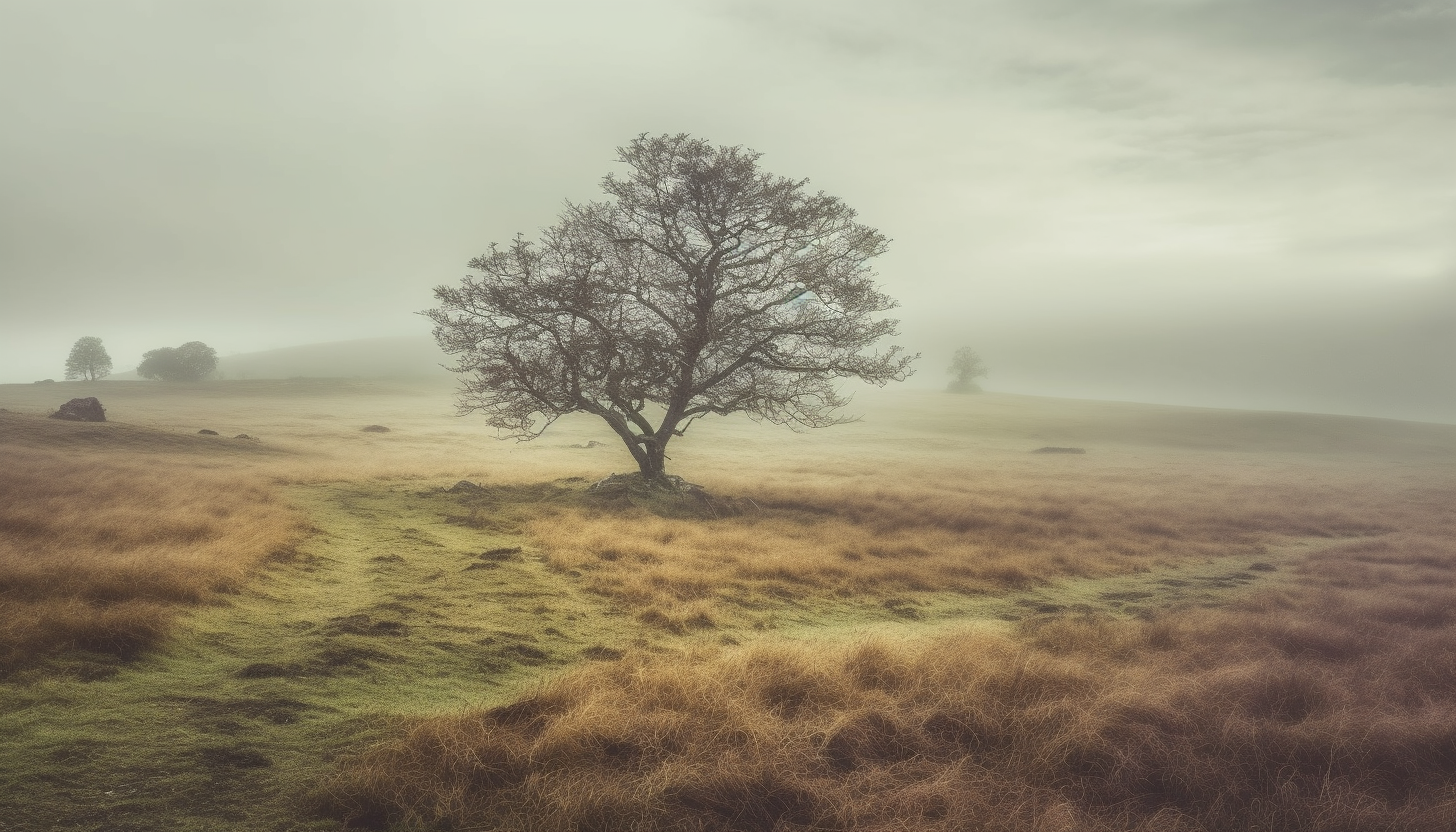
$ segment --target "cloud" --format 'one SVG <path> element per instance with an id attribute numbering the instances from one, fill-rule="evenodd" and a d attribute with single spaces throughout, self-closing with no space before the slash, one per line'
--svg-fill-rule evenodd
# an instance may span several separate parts
<path id="1" fill-rule="evenodd" d="M 958 111 L 963 128 L 953 143 L 925 133 L 911 180 L 971 190 L 1012 191 L 960 224 L 1017 228 L 1000 239 L 1069 263 L 1107 260 L 1133 267 L 1155 252 L 1238 261 L 1245 254 L 1259 257 L 1260 267 L 1231 269 L 1214 279 L 1227 281 L 1428 280 L 1456 261 L 1451 228 L 1456 204 L 1444 183 L 1456 180 L 1456 162 L 1444 138 L 1456 134 L 1451 88 L 1434 69 L 1424 85 L 1384 82 L 1374 74 L 1354 81 L 1339 68 L 1426 49 L 1432 67 L 1456 51 L 1427 49 L 1446 28 L 1444 16 L 1429 29 L 1406 18 L 1435 14 L 1430 4 L 1143 2 L 1123 0 L 946 3 L 927 0 L 902 4 L 812 4 L 740 6 L 744 18 L 768 14 L 772 32 L 840 63 L 847 75 L 887 98 L 896 93 L 941 114 L 934 128 Z M 861 29 L 880 46 L 859 56 L 839 46 L 858 40 L 845 29 Z"/>
<path id="2" fill-rule="evenodd" d="M 762 150 L 768 171 L 812 180 L 895 239 L 879 270 L 906 318 L 1038 333 L 1090 319 L 1111 326 L 1162 319 L 1233 327 L 1256 312 L 1295 319 L 1327 297 L 1376 299 L 1431 284 L 1456 271 L 1455 116 L 1451 3 L 1374 0 L 951 0 L 674 3 L 667 0 L 517 4 L 458 2 L 65 2 L 0 4 L 0 253 L 0 358 L 23 380 L 46 375 L 51 355 L 88 333 L 136 350 L 201 338 L 226 354 L 314 341 L 418 333 L 432 285 L 455 280 L 487 245 L 552 223 L 563 201 L 598 198 L 597 180 L 615 166 L 613 149 L 640 132 L 686 132 Z"/>
<path id="3" fill-rule="evenodd" d="M 1456 55 L 1450 47 L 1456 40 L 1456 6 L 1446 0 L 1283 0 L 1273 3 L 1262 0 L 1198 0 L 1194 2 L 1160 2 L 1156 0 L 1097 0 L 1074 4 L 1069 0 L 1047 0 L 1043 5 L 1061 9 L 1076 8 L 1080 14 L 1116 21 L 1119 26 L 1134 26 L 1164 36 L 1213 45 L 1222 49 L 1255 54 L 1295 56 L 1342 80 L 1365 84 L 1448 84 L 1456 80 Z"/>

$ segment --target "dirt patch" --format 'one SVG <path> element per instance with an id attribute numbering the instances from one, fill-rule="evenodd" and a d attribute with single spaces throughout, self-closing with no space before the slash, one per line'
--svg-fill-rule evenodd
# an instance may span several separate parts
<path id="1" fill-rule="evenodd" d="M 624 656 L 624 651 L 620 649 L 598 645 L 594 645 L 586 648 L 581 651 L 581 655 L 586 659 L 603 661 L 612 661 L 620 659 Z"/>
<path id="2" fill-rule="evenodd" d="M 246 666 L 237 672 L 237 677 L 247 679 L 278 678 L 293 678 L 305 675 L 305 671 L 301 666 L 294 664 L 283 665 L 271 663 L 254 663 Z"/>
<path id="3" fill-rule="evenodd" d="M 321 634 L 328 636 L 335 636 L 343 634 L 371 637 L 401 637 L 407 635 L 410 628 L 402 622 L 393 620 L 377 620 L 366 614 L 356 614 L 332 618 L 320 628 Z"/>
<path id="4" fill-rule="evenodd" d="M 308 703 L 288 697 L 273 696 L 269 697 L 230 697 L 222 698 L 200 697 L 180 697 L 176 700 L 185 705 L 194 718 L 205 721 L 244 719 L 261 720 L 278 725 L 295 723 L 302 713 L 313 708 Z"/>
<path id="5" fill-rule="evenodd" d="M 272 760 L 259 750 L 245 747 L 210 747 L 199 750 L 198 757 L 203 766 L 210 768 L 261 768 L 273 766 Z"/>
<path id="6" fill-rule="evenodd" d="M 320 650 L 310 667 L 311 672 L 323 675 L 330 675 L 339 671 L 373 669 L 376 663 L 393 664 L 405 661 L 399 657 L 384 651 L 360 645 L 341 643 L 332 643 Z"/>

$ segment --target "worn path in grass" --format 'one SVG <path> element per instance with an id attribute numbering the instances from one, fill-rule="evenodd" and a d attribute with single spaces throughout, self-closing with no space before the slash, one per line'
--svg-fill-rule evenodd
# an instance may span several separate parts
<path id="1" fill-rule="evenodd" d="M 336 754 L 384 733 L 393 714 L 416 715 L 510 700 L 528 684 L 579 660 L 614 657 L 625 646 L 672 643 L 672 634 L 644 629 L 631 616 L 580 590 L 578 579 L 548 570 L 521 538 L 446 522 L 462 510 L 456 496 L 413 482 L 295 486 L 289 493 L 317 529 L 292 558 L 267 568 L 240 594 L 190 615 L 176 638 L 132 664 L 84 654 L 65 657 L 0 687 L 0 830 L 323 830 L 336 828 L 332 822 L 302 820 L 297 796 L 325 772 Z M 1284 560 L 1309 550 L 1291 546 L 1252 558 L 1239 556 L 1115 578 L 1074 580 L 1011 594 L 973 597 L 928 593 L 887 600 L 790 600 L 755 613 L 756 625 L 693 634 L 732 643 L 751 640 L 762 630 L 788 636 L 843 637 L 873 628 L 912 634 L 925 628 L 1083 611 L 1132 613 L 1175 603 L 1210 603 L 1284 571 Z"/>
<path id="2" fill-rule="evenodd" d="M 775 631 L 786 638 L 837 639 L 872 634 L 916 635 L 935 628 L 971 626 L 1006 630 L 1023 621 L 1070 615 L 1108 615 L 1116 617 L 1139 617 L 1176 607 L 1218 606 L 1254 588 L 1271 588 L 1294 578 L 1292 568 L 1299 560 L 1333 543 L 1327 538 L 1299 538 L 1264 547 L 1258 555 L 1235 555 L 1191 561 L 1136 573 L 1093 578 L 1066 578 L 1029 589 L 977 595 L 943 592 L 908 594 L 868 604 L 823 606 L 788 604 L 771 615 Z"/>
<path id="3" fill-rule="evenodd" d="M 1116 617 L 1141 617 L 1173 608 L 1221 605 L 1254 589 L 1270 589 L 1295 578 L 1293 567 L 1303 558 L 1335 542 L 1328 537 L 1289 538 L 1260 548 L 1257 554 L 1240 553 L 1214 558 L 1189 559 L 1173 565 L 1133 573 L 1098 577 L 1072 577 L 1044 582 L 1034 587 L 976 594 L 956 592 L 913 592 L 885 598 L 850 599 L 814 597 L 777 600 L 771 608 L 759 605 L 754 611 L 754 629 L 771 631 L 777 636 L 792 639 L 845 639 L 869 634 L 911 636 L 946 627 L 984 627 L 1010 631 L 1018 622 L 1070 615 L 1106 615 Z M 743 632 L 735 629 L 725 641 Z"/>
<path id="4" fill-rule="evenodd" d="M 177 636 L 150 655 L 127 665 L 98 656 L 70 655 L 0 687 L 0 830 L 104 830 L 329 829 L 333 824 L 298 821 L 297 789 L 316 780 L 336 752 L 385 727 L 385 713 L 418 714 L 502 701 L 554 668 L 603 652 L 600 642 L 629 644 L 635 631 L 630 619 L 579 593 L 545 568 L 518 539 L 449 524 L 443 520 L 455 504 L 452 496 L 411 483 L 295 487 L 290 494 L 318 529 L 291 560 L 270 566 L 242 593 L 188 616 Z"/>

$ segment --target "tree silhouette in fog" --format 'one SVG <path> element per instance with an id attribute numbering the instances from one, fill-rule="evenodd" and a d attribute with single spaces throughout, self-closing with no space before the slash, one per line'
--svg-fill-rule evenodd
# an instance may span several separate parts
<path id="1" fill-rule="evenodd" d="M 970 347 L 962 347 L 954 354 L 949 371 L 954 377 L 948 388 L 949 392 L 962 393 L 982 392 L 980 387 L 973 379 L 986 376 L 989 371 L 980 357 Z"/>
<path id="2" fill-rule="evenodd" d="M 216 369 L 217 357 L 214 349 L 199 341 L 192 341 L 175 348 L 165 347 L 149 351 L 144 354 L 142 363 L 137 367 L 137 373 L 145 378 L 167 381 L 195 382 L 204 379 Z"/>
<path id="3" fill-rule="evenodd" d="M 93 381 L 101 379 L 109 375 L 112 369 L 112 360 L 99 337 L 87 336 L 80 338 L 73 346 L 67 359 L 65 367 L 65 379 L 82 379 Z"/>
<path id="4" fill-rule="evenodd" d="M 758 153 L 741 147 L 718 147 L 686 135 L 642 136 L 617 151 L 628 171 L 601 180 L 612 201 L 569 204 L 536 244 L 519 236 L 468 263 L 479 275 L 434 290 L 441 306 L 427 311 L 439 345 L 458 360 L 453 370 L 463 377 L 458 403 L 461 414 L 478 411 L 505 437 L 531 440 L 562 415 L 581 411 L 601 417 L 621 439 L 648 480 L 663 476 L 668 444 L 701 416 L 740 413 L 780 425 L 822 427 L 847 421 L 834 412 L 848 402 L 835 382 L 853 377 L 878 385 L 908 377 L 913 356 L 902 355 L 899 347 L 868 351 L 879 339 L 896 334 L 896 321 L 878 317 L 898 304 L 878 289 L 868 261 L 886 251 L 887 239 L 875 229 L 855 222 L 855 212 L 836 197 L 804 191 L 807 180 L 791 180 L 760 170 Z"/>

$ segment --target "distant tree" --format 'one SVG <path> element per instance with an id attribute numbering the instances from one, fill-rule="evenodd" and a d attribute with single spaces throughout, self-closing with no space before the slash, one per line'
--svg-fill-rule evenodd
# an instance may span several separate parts
<path id="1" fill-rule="evenodd" d="M 833 412 L 849 401 L 836 390 L 836 380 L 855 377 L 877 385 L 909 377 L 911 357 L 892 346 L 885 352 L 861 352 L 896 331 L 896 321 L 877 317 L 898 304 L 877 289 L 868 261 L 886 250 L 887 239 L 875 229 L 855 222 L 855 212 L 837 198 L 803 191 L 807 180 L 790 180 L 759 170 L 759 153 L 739 147 L 717 147 L 686 135 L 649 137 L 644 134 L 617 152 L 629 170 L 601 181 L 612 202 L 570 204 L 536 246 L 520 237 L 468 263 L 481 274 L 435 290 L 440 307 L 426 311 L 441 349 L 459 358 L 454 371 L 465 376 L 457 402 L 461 414 L 480 410 L 504 438 L 533 439 L 564 414 L 586 411 L 603 419 L 622 440 L 647 480 L 663 477 L 668 443 L 703 415 L 741 413 L 779 425 L 821 427 L 849 421 Z"/>
<path id="2" fill-rule="evenodd" d="M 65 379 L 84 379 L 90 381 L 100 380 L 110 374 L 113 364 L 99 337 L 86 336 L 81 338 L 74 344 L 66 362 L 65 371 Z"/>
<path id="3" fill-rule="evenodd" d="M 968 347 L 962 347 L 955 352 L 949 371 L 954 377 L 948 388 L 949 392 L 962 393 L 980 392 L 982 388 L 973 380 L 988 375 L 988 369 L 978 355 Z"/>
<path id="4" fill-rule="evenodd" d="M 137 370 L 138 374 L 145 378 L 167 381 L 180 381 L 193 382 L 203 380 L 217 368 L 217 357 L 214 349 L 201 342 L 192 341 L 175 348 L 165 347 L 146 352 Z"/>

